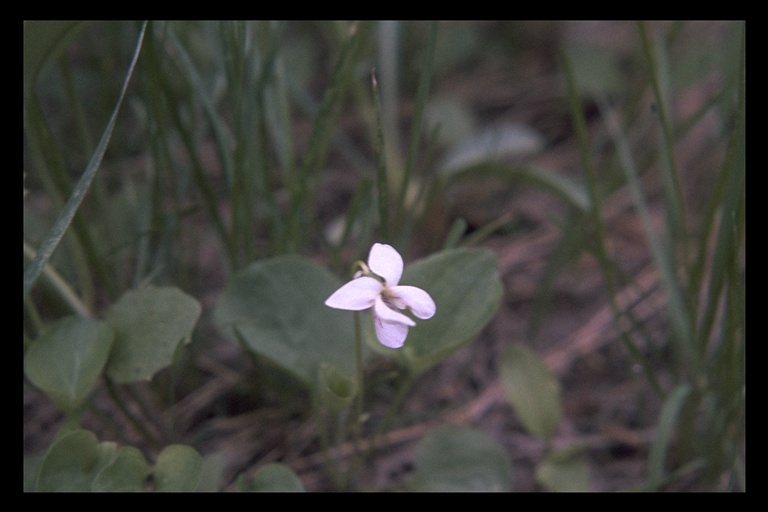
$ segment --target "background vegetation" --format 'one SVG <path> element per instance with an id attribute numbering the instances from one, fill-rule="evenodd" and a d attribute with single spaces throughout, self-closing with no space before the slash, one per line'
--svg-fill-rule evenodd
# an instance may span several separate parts
<path id="1" fill-rule="evenodd" d="M 153 473 L 152 488 L 214 490 L 456 490 L 745 490 L 745 27 L 744 22 L 152 22 L 26 22 L 24 26 L 24 440 L 26 489 L 121 489 L 117 475 Z M 462 335 L 431 346 L 416 332 L 410 353 L 371 352 L 365 382 L 369 417 L 359 442 L 371 442 L 362 466 L 355 466 L 361 447 L 343 441 L 350 414 L 318 407 L 314 365 L 330 355 L 304 345 L 297 353 L 309 366 L 253 346 L 251 334 L 228 328 L 254 279 L 287 278 L 278 291 L 306 282 L 307 294 L 286 295 L 265 318 L 324 294 L 346 278 L 352 261 L 365 258 L 373 242 L 391 242 L 415 268 L 408 277 L 425 288 L 442 277 L 446 296 L 467 295 L 475 307 Z M 340 363 L 319 373 L 344 411 L 355 392 Z M 440 271 L 439 254 L 456 269 L 480 268 L 471 279 Z M 64 464 L 70 449 L 85 454 L 75 478 Z M 335 334 L 324 317 L 307 337 Z M 467 450 L 446 461 L 440 457 L 457 445 Z"/>

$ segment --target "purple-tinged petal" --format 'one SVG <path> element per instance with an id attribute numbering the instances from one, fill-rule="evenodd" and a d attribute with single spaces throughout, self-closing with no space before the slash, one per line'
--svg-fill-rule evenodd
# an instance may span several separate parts
<path id="1" fill-rule="evenodd" d="M 382 286 L 379 281 L 371 277 L 360 277 L 347 283 L 337 290 L 325 301 L 325 305 L 336 309 L 351 310 L 363 310 L 371 307 L 380 293 Z"/>
<path id="2" fill-rule="evenodd" d="M 393 295 L 393 303 L 398 307 L 402 309 L 409 308 L 417 318 L 426 319 L 430 318 L 436 313 L 436 306 L 430 295 L 425 291 L 417 287 L 411 286 L 395 286 L 389 288 L 389 292 Z"/>
<path id="3" fill-rule="evenodd" d="M 373 272 L 383 278 L 388 286 L 392 286 L 397 285 L 402 275 L 403 269 L 403 260 L 399 253 L 390 245 L 375 243 L 370 250 L 368 261 L 368 265 Z"/>

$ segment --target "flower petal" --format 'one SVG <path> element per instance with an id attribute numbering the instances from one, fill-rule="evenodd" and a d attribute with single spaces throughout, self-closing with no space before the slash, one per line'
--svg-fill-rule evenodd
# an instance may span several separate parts
<path id="1" fill-rule="evenodd" d="M 368 265 L 373 272 L 383 278 L 388 286 L 392 286 L 397 285 L 402 275 L 403 269 L 403 260 L 399 253 L 392 246 L 385 244 L 375 243 L 370 250 L 368 261 Z"/>
<path id="2" fill-rule="evenodd" d="M 379 317 L 374 314 L 374 328 L 379 342 L 385 346 L 395 349 L 402 347 L 407 336 L 408 330 L 408 326 L 401 323 L 393 322 L 388 322 Z"/>
<path id="3" fill-rule="evenodd" d="M 374 315 L 387 322 L 398 323 L 409 326 L 413 326 L 417 324 L 409 317 L 391 308 L 384 302 L 380 296 L 374 300 Z"/>
<path id="4" fill-rule="evenodd" d="M 394 295 L 393 302 L 396 306 L 402 309 L 406 307 L 410 309 L 417 318 L 426 319 L 430 318 L 436 313 L 436 306 L 430 295 L 425 291 L 417 287 L 411 286 L 395 286 L 388 289 Z"/>
<path id="5" fill-rule="evenodd" d="M 347 283 L 337 290 L 325 301 L 325 305 L 336 309 L 353 310 L 363 310 L 369 308 L 373 305 L 375 299 L 379 296 L 382 286 L 379 281 L 371 277 L 360 277 Z"/>

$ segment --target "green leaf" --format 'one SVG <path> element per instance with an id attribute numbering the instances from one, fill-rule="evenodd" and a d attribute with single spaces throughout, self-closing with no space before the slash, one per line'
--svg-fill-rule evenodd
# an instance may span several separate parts
<path id="1" fill-rule="evenodd" d="M 158 492 L 193 492 L 198 486 L 202 475 L 203 459 L 195 449 L 187 445 L 175 444 L 164 447 L 158 456 L 154 469 L 154 489 Z"/>
<path id="2" fill-rule="evenodd" d="M 513 345 L 506 348 L 502 353 L 500 371 L 504 392 L 526 429 L 533 434 L 549 440 L 555 432 L 561 416 L 561 403 L 559 383 L 548 367 L 542 362 L 538 356 L 528 349 L 519 345 Z"/>
<path id="3" fill-rule="evenodd" d="M 224 473 L 226 468 L 227 462 L 224 452 L 214 452 L 203 457 L 203 461 L 200 481 L 196 489 L 197 492 L 218 492 L 222 490 Z"/>
<path id="4" fill-rule="evenodd" d="M 236 486 L 239 492 L 304 492 L 303 484 L 296 474 L 286 465 L 279 463 L 271 463 L 264 466 L 251 478 L 240 475 L 237 480 Z"/>
<path id="5" fill-rule="evenodd" d="M 248 350 L 271 361 L 294 375 L 309 387 L 316 386 L 320 363 L 332 364 L 343 375 L 353 375 L 355 366 L 353 316 L 351 312 L 333 309 L 324 305 L 325 300 L 343 284 L 327 270 L 307 259 L 291 255 L 254 263 L 238 274 L 229 282 L 217 302 L 214 312 L 215 323 L 228 340 L 242 342 Z"/>
<path id="6" fill-rule="evenodd" d="M 536 478 L 538 482 L 550 490 L 557 492 L 585 492 L 589 490 L 589 467 L 581 455 L 582 448 L 578 447 L 568 447 L 548 454 L 536 468 Z"/>
<path id="7" fill-rule="evenodd" d="M 87 491 L 94 476 L 98 441 L 93 433 L 82 430 L 76 430 L 63 435 L 51 444 L 38 469 L 37 490 L 42 492 L 77 491 Z"/>
<path id="8" fill-rule="evenodd" d="M 54 441 L 49 447 L 38 469 L 37 490 L 41 492 L 83 492 L 90 491 L 92 482 L 100 468 L 100 454 L 98 440 L 94 434 L 85 430 L 74 430 L 63 435 Z"/>
<path id="9" fill-rule="evenodd" d="M 423 372 L 475 338 L 491 319 L 500 304 L 503 290 L 495 256 L 490 250 L 482 249 L 461 248 L 443 251 L 416 262 L 406 268 L 399 284 L 417 286 L 428 292 L 436 303 L 436 313 L 431 319 L 417 321 L 416 326 L 410 329 L 403 348 L 395 350 L 385 348 L 375 341 L 371 319 L 366 316 L 366 328 L 369 345 L 384 353 L 393 354 L 398 351 L 415 374 Z"/>
<path id="10" fill-rule="evenodd" d="M 445 425 L 437 428 L 427 434 L 418 444 L 415 455 L 415 476 L 412 485 L 415 490 L 429 492 L 509 492 L 512 486 L 512 474 L 511 463 L 507 454 L 496 442 L 485 434 L 471 427 L 455 425 Z"/>
<path id="11" fill-rule="evenodd" d="M 114 459 L 100 470 L 91 485 L 91 490 L 99 492 L 122 492 L 141 491 L 145 490 L 146 482 L 150 468 L 141 451 L 131 446 L 119 448 Z"/>
<path id="12" fill-rule="evenodd" d="M 31 344 L 25 356 L 24 363 L 25 372 L 29 380 L 64 411 L 70 415 L 79 408 L 90 392 L 106 364 L 114 338 L 114 333 L 108 324 L 98 320 L 73 316 L 60 319 Z"/>
<path id="13" fill-rule="evenodd" d="M 123 492 L 144 490 L 149 469 L 143 454 L 137 449 L 131 446 L 119 448 L 115 442 L 106 441 L 99 443 L 93 432 L 77 429 L 62 434 L 50 445 L 37 470 L 37 490 L 43 492 L 72 492 L 105 491 Z"/>
<path id="14" fill-rule="evenodd" d="M 114 346 L 107 367 L 107 375 L 116 382 L 125 383 L 151 379 L 156 372 L 170 365 L 177 347 L 182 343 L 188 343 L 201 311 L 201 306 L 195 299 L 173 287 L 147 287 L 125 293 L 108 313 L 107 320 L 114 328 L 116 335 Z"/>

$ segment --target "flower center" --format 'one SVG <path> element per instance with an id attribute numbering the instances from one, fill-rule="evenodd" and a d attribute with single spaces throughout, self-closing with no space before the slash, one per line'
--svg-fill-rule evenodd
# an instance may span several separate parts
<path id="1" fill-rule="evenodd" d="M 381 283 L 386 288 L 386 280 L 382 277 L 372 271 L 368 265 L 365 262 L 357 260 L 353 266 L 353 269 L 356 269 L 353 274 L 353 278 L 356 278 L 364 276 L 371 277 L 375 279 Z"/>
<path id="2" fill-rule="evenodd" d="M 396 310 L 401 309 L 395 304 L 397 296 L 384 284 L 384 285 L 381 291 L 381 297 L 384 303 L 392 309 Z"/>

